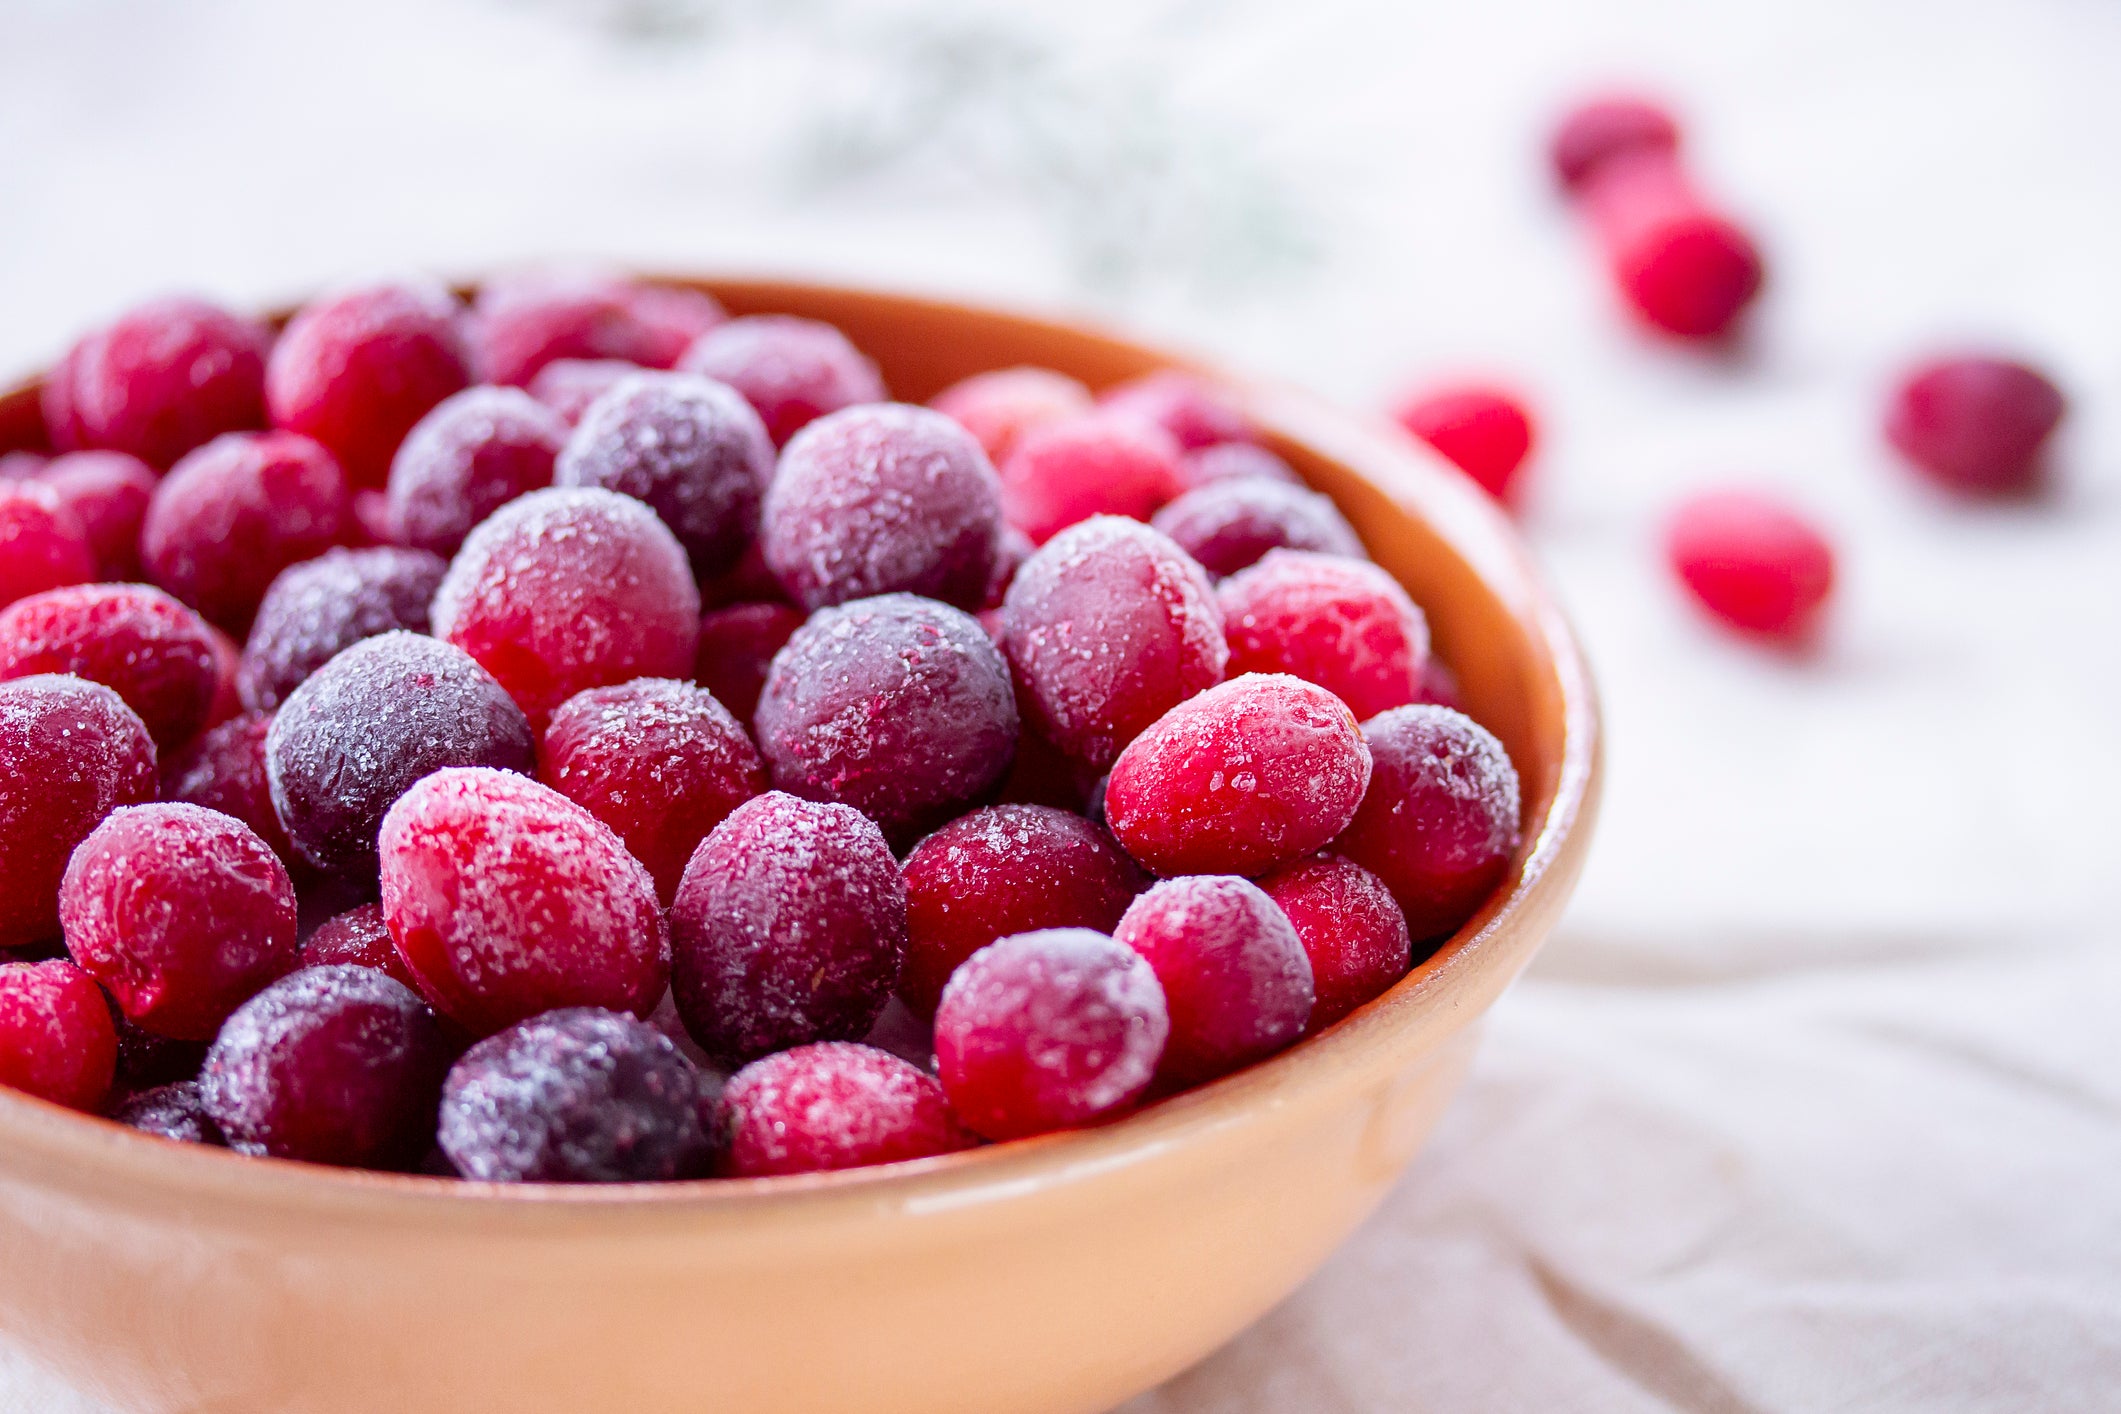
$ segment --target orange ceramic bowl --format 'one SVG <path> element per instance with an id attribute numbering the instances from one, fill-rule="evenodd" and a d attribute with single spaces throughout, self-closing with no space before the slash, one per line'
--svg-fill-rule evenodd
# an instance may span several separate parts
<path id="1" fill-rule="evenodd" d="M 1512 530 L 1472 485 L 1421 447 L 1287 391 L 1234 380 L 1275 449 L 1339 504 L 1376 555 L 1425 608 L 1470 707 L 1507 745 L 1524 781 L 1525 843 L 1505 887 L 1454 939 L 1379 1000 L 1281 1056 L 1103 1127 L 882 1169 L 793 1178 L 608 1187 L 494 1187 L 252 1159 L 156 1140 L 10 1092 L 0 1093 L 0 1329 L 9 1342 L 119 1409 L 211 1414 L 740 1411 L 848 1414 L 1068 1414 L 1105 1409 L 1194 1363 L 1288 1294 L 1374 1209 L 1422 1143 L 1469 1066 L 1481 1018 L 1555 923 L 1583 863 L 1599 785 L 1599 730 L 1592 685 L 1570 632 Z M 1099 386 L 1182 359 L 1087 329 L 928 300 L 811 285 L 704 280 L 733 311 L 787 311 L 834 322 L 879 362 L 896 397 L 922 401 L 959 376 L 1015 364 L 1047 365 Z M 0 450 L 41 441 L 33 388 L 0 398 Z"/>

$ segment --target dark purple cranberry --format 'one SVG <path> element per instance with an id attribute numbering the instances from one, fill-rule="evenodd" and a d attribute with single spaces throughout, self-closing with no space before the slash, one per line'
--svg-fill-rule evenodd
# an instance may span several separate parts
<path id="1" fill-rule="evenodd" d="M 1255 477 L 1214 482 L 1188 491 L 1156 513 L 1150 522 L 1195 558 L 1212 575 L 1218 578 L 1241 571 L 1275 548 L 1320 552 L 1359 559 L 1367 557 L 1359 538 L 1329 498 L 1300 486 Z"/>
<path id="2" fill-rule="evenodd" d="M 178 1081 L 134 1094 L 113 1112 L 112 1117 L 116 1122 L 144 1133 L 179 1142 L 216 1146 L 223 1144 L 219 1129 L 206 1108 L 203 1087 L 197 1081 Z"/>
<path id="3" fill-rule="evenodd" d="M 247 639 L 238 687 L 247 708 L 270 711 L 333 657 L 355 643 L 396 629 L 425 634 L 429 626 L 429 605 L 447 567 L 440 557 L 425 551 L 381 547 L 357 550 L 334 550 L 283 571 L 268 590 Z"/>

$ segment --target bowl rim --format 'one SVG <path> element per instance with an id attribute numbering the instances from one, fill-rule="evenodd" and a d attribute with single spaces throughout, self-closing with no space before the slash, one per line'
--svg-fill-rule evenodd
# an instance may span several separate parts
<path id="1" fill-rule="evenodd" d="M 161 1198 L 233 1200 L 241 1209 L 274 1208 L 415 1221 L 443 1210 L 470 1230 L 568 1217 L 568 1225 L 738 1215 L 831 1205 L 852 1211 L 935 1212 L 1145 1159 L 1205 1129 L 1236 1125 L 1334 1080 L 1339 1061 L 1381 1048 L 1488 1004 L 1529 960 L 1540 931 L 1512 926 L 1567 896 L 1576 870 L 1558 867 L 1592 822 L 1603 778 L 1602 724 L 1596 689 L 1574 632 L 1524 543 L 1501 509 L 1438 455 L 1388 423 L 1339 408 L 1283 382 L 1237 374 L 1208 360 L 1137 339 L 1097 321 L 880 287 L 813 280 L 680 275 L 650 271 L 639 278 L 727 295 L 760 309 L 815 299 L 860 301 L 936 317 L 977 319 L 1099 344 L 1152 365 L 1202 374 L 1232 389 L 1264 432 L 1349 468 L 1445 541 L 1522 626 L 1560 695 L 1562 740 L 1552 797 L 1540 818 L 1527 824 L 1508 887 L 1393 987 L 1322 1032 L 1252 1066 L 1093 1127 L 992 1144 L 933 1158 L 817 1174 L 602 1184 L 496 1183 L 332 1167 L 165 1140 L 0 1086 L 0 1185 L 28 1160 L 80 1190 L 98 1187 L 140 1198 L 145 1183 Z M 0 397 L 32 395 L 40 375 L 14 382 Z M 451 281 L 462 292 L 478 282 Z"/>

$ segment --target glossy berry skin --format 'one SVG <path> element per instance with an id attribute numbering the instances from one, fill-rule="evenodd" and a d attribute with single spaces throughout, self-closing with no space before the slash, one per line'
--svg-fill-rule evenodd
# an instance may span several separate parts
<path id="1" fill-rule="evenodd" d="M 1411 394 L 1395 409 L 1394 416 L 1410 433 L 1431 445 L 1503 505 L 1517 505 L 1521 494 L 1520 474 L 1534 444 L 1532 419 L 1520 401 L 1502 390 L 1481 386 L 1463 386 Z"/>
<path id="2" fill-rule="evenodd" d="M 681 370 L 706 376 L 736 389 L 757 410 L 776 446 L 785 446 L 798 431 L 819 417 L 855 405 L 885 401 L 888 395 L 876 366 L 831 325 L 790 316 L 764 315 L 733 319 L 707 332 L 687 349 L 677 365 Z"/>
<path id="3" fill-rule="evenodd" d="M 1426 617 L 1389 573 L 1366 560 L 1274 549 L 1257 564 L 1224 581 L 1219 590 L 1232 673 L 1287 673 L 1326 688 L 1345 702 L 1360 720 L 1418 699 L 1430 645 Z"/>
<path id="4" fill-rule="evenodd" d="M 96 578 L 98 561 L 86 528 L 52 488 L 35 481 L 0 482 L 0 607 L 55 588 L 86 583 Z"/>
<path id="5" fill-rule="evenodd" d="M 601 489 L 555 489 L 527 495 L 502 508 L 474 531 L 452 563 L 433 603 L 433 631 L 468 652 L 498 679 L 540 729 L 554 708 L 577 692 L 643 677 L 683 678 L 692 668 L 699 621 L 699 594 L 682 549 L 670 531 L 641 502 Z"/>
<path id="6" fill-rule="evenodd" d="M 1910 371 L 1892 397 L 1886 424 L 1887 439 L 1919 470 L 1947 491 L 1974 497 L 2022 495 L 2037 489 L 2044 473 L 2043 451 L 2066 410 L 2064 395 L 2042 372 L 2026 364 L 1992 356 L 1962 355 L 1935 360 Z"/>
<path id="7" fill-rule="evenodd" d="M 418 983 L 398 953 L 379 904 L 366 904 L 331 918 L 319 926 L 302 942 L 298 962 L 304 968 L 346 964 L 368 967 L 383 972 L 408 987 L 418 989 Z"/>
<path id="8" fill-rule="evenodd" d="M 633 1016 L 583 1006 L 553 1011 L 524 1021 L 470 1048 L 449 1072 L 442 1096 L 438 1140 L 459 1175 L 480 1182 L 652 1182 L 700 1176 L 711 1159 L 711 1141 L 701 1122 L 704 1077 L 667 1037 Z"/>
<path id="9" fill-rule="evenodd" d="M 527 385 L 528 395 L 557 415 L 567 428 L 572 429 L 596 400 L 620 381 L 643 371 L 641 365 L 618 359 L 564 359 L 547 364 Z"/>
<path id="10" fill-rule="evenodd" d="M 1617 157 L 1640 153 L 1671 158 L 1677 154 L 1681 135 L 1675 119 L 1662 107 L 1646 99 L 1630 95 L 1612 95 L 1592 99 L 1568 111 L 1557 125 L 1550 140 L 1549 159 L 1556 179 L 1566 192 L 1577 192 L 1589 182 L 1603 164 Z"/>
<path id="11" fill-rule="evenodd" d="M 739 806 L 702 844 L 687 867 L 670 911 L 674 999 L 687 1031 L 708 1054 L 725 1063 L 742 1063 L 788 1047 L 824 1040 L 856 1040 L 867 1034 L 889 998 L 906 946 L 906 896 L 897 863 L 876 824 L 850 807 L 805 801 L 776 790 Z"/>
<path id="12" fill-rule="evenodd" d="M 519 389 L 480 385 L 446 398 L 415 425 L 398 448 L 390 467 L 386 494 L 393 542 L 444 555 L 453 555 L 474 527 L 508 502 L 552 484 L 556 459 L 569 431 L 559 416 Z"/>
<path id="13" fill-rule="evenodd" d="M 935 1041 L 939 1079 L 961 1124 L 988 1139 L 1005 1140 L 1079 1127 L 1122 1114 L 1139 1100 L 1156 1074 L 1172 1029 L 1163 991 L 1151 966 L 1139 953 L 1100 933 L 1070 927 L 1013 935 L 979 950 L 954 973 L 936 1010 Z"/>
<path id="14" fill-rule="evenodd" d="M 142 528 L 142 562 L 156 584 L 230 632 L 244 632 L 267 588 L 283 569 L 320 554 L 354 534 L 349 488 L 342 472 L 325 448 L 295 433 L 227 434 L 185 456 L 159 485 Z"/>
<path id="15" fill-rule="evenodd" d="M 1479 909 L 1504 878 L 1520 839 L 1521 786 L 1506 750 L 1492 734 L 1459 712 L 1433 705 L 1411 705 L 1372 718 L 1362 729 L 1374 762 L 1370 788 L 1354 821 L 1335 844 L 1333 850 L 1369 870 L 1385 884 L 1402 909 L 1411 937 L 1418 943 L 1450 935 Z"/>
<path id="16" fill-rule="evenodd" d="M 69 951 L 80 965 L 107 988 L 130 1020 L 158 1034 L 181 1040 L 210 1039 L 233 1010 L 292 966 L 296 953 L 296 900 L 286 868 L 254 831 L 234 818 L 186 803 L 165 803 L 122 808 L 112 813 L 74 852 L 60 889 L 60 914 Z"/>
<path id="17" fill-rule="evenodd" d="M 48 434 L 58 451 L 105 449 L 126 452 L 157 468 L 171 467 L 180 457 L 222 434 L 264 427 L 264 357 L 273 340 L 265 327 L 196 298 L 176 297 L 147 302 L 78 342 L 47 378 L 42 395 Z"/>
<path id="18" fill-rule="evenodd" d="M 1366 557 L 1360 538 L 1328 498 L 1302 487 L 1259 477 L 1215 482 L 1188 491 L 1156 513 L 1150 523 L 1189 553 L 1211 575 L 1219 579 L 1245 569 L 1273 549 L 1312 551 L 1358 559 Z"/>
<path id="19" fill-rule="evenodd" d="M 1676 507 L 1666 527 L 1666 555 L 1671 568 L 1701 606 L 1730 628 L 1769 641 L 1800 646 L 1814 635 L 1833 588 L 1836 569 L 1831 545 L 1817 528 L 1793 508 L 1767 496 L 1741 491 L 1719 491 L 1700 494 Z"/>
<path id="20" fill-rule="evenodd" d="M 362 1168 L 405 1168 L 418 1160 L 433 1143 L 440 1090 L 452 1058 L 448 1039 L 433 1012 L 410 988 L 373 968 L 346 964 L 301 969 L 267 987 L 230 1016 L 208 1054 L 200 1082 L 208 1112 L 230 1147 L 245 1154 Z"/>
<path id="21" fill-rule="evenodd" d="M 57 959 L 42 962 L 0 964 L 0 1084 L 60 1105 L 92 1113 L 100 1110 L 111 1087 L 116 1067 L 117 1037 L 105 1000 L 94 980 L 71 961 Z"/>
<path id="22" fill-rule="evenodd" d="M 305 861 L 294 850 L 273 807 L 267 770 L 265 745 L 272 719 L 269 713 L 247 713 L 205 731 L 163 761 L 161 800 L 192 804 L 233 817 L 251 828 L 291 870 Z"/>
<path id="23" fill-rule="evenodd" d="M 23 948 L 55 940 L 61 935 L 57 895 L 71 853 L 115 808 L 152 802 L 156 794 L 156 751 L 145 726 L 112 689 L 71 676 L 41 676 L 0 683 L 0 879 L 0 948 Z"/>
<path id="24" fill-rule="evenodd" d="M 146 586 L 94 584 L 56 590 L 19 601 L 0 612 L 0 680 L 43 674 L 69 674 L 109 686 L 137 713 L 161 749 L 171 749 L 195 736 L 207 722 L 216 692 L 218 667 L 209 628 L 200 617 L 167 595 Z"/>
<path id="25" fill-rule="evenodd" d="M 480 382 L 525 386 L 546 366 L 561 359 L 621 360 L 652 368 L 670 368 L 693 340 L 724 318 L 721 309 L 710 297 L 695 292 L 656 287 L 605 272 L 569 270 L 527 270 L 490 280 L 478 293 L 469 326 Z"/>
<path id="26" fill-rule="evenodd" d="M 1046 425 L 1023 435 L 1000 468 L 1004 509 L 1009 521 L 1038 545 L 1062 530 L 1095 515 L 1110 514 L 1145 520 L 1183 491 L 1186 483 L 1179 444 L 1158 425 L 1107 413 L 1093 413 Z"/>
<path id="27" fill-rule="evenodd" d="M 1655 154 L 1637 153 L 1604 161 L 1584 192 L 1585 207 L 1597 232 L 1615 283 L 1636 314 L 1653 329 L 1682 339 L 1713 340 L 1728 335 L 1759 292 L 1766 276 L 1762 257 L 1747 231 L 1703 201 L 1675 162 Z"/>
<path id="28" fill-rule="evenodd" d="M 355 289 L 314 302 L 295 315 L 272 348 L 265 374 L 266 406 L 273 425 L 309 437 L 329 450 L 355 486 L 382 486 L 403 436 L 434 406 L 471 383 L 470 356 L 461 331 L 461 306 L 439 283 L 405 283 Z"/>
<path id="29" fill-rule="evenodd" d="M 956 609 L 912 595 L 894 593 L 822 610 L 794 634 L 772 663 L 754 720 L 775 787 L 809 799 L 849 804 L 875 820 L 890 839 L 908 841 L 957 814 L 1000 784 L 1013 758 L 1020 723 L 1007 664 L 975 620 Z"/>
<path id="30" fill-rule="evenodd" d="M 807 618 L 802 611 L 780 603 L 754 602 L 734 604 L 702 615 L 694 678 L 743 723 L 752 721 L 774 657 Z"/>
<path id="31" fill-rule="evenodd" d="M 1220 609 L 1204 570 L 1169 538 L 1146 526 L 1119 517 L 1097 517 L 1062 532 L 1026 561 L 1009 588 L 1003 607 L 1003 642 L 1031 725 L 1065 754 L 1094 772 L 1106 771 L 1135 736 L 1175 705 L 1221 681 L 1228 657 Z"/>
<path id="32" fill-rule="evenodd" d="M 813 421 L 788 443 L 766 496 L 759 540 L 765 560 L 793 602 L 812 609 L 893 592 L 917 593 L 971 611 L 983 603 L 994 574 L 997 539 L 1002 529 L 1000 482 L 975 440 L 952 420 L 932 410 L 899 404 L 853 407 Z"/>
<path id="33" fill-rule="evenodd" d="M 1025 366 L 983 372 L 958 381 L 929 400 L 929 406 L 955 420 L 976 438 L 992 462 L 998 467 L 1026 434 L 1046 425 L 1088 413 L 1095 404 L 1087 387 L 1076 379 L 1049 369 Z"/>
<path id="34" fill-rule="evenodd" d="M 1285 459 L 1266 448 L 1250 442 L 1224 442 L 1186 452 L 1183 462 L 1186 483 L 1189 488 L 1197 488 L 1223 482 L 1258 478 L 1298 487 L 1305 484 Z"/>
<path id="35" fill-rule="evenodd" d="M 111 582 L 137 581 L 144 575 L 139 552 L 140 532 L 159 477 L 147 464 L 128 454 L 108 451 L 84 451 L 57 456 L 38 473 L 36 482 L 50 489 L 81 525 L 96 559 L 96 579 Z"/>
<path id="36" fill-rule="evenodd" d="M 767 772 L 756 748 L 738 721 L 708 692 L 687 682 L 644 679 L 579 694 L 561 706 L 547 727 L 540 752 L 540 778 L 608 825 L 654 878 L 660 898 L 667 906 L 697 845 L 740 804 L 767 790 Z"/>
<path id="37" fill-rule="evenodd" d="M 727 1140 L 718 1171 L 726 1177 L 757 1177 L 841 1170 L 926 1158 L 970 1148 L 979 1141 L 956 1122 L 939 1081 L 910 1063 L 872 1046 L 847 1042 L 822 1042 L 777 1053 L 746 1065 L 731 1078 L 717 1105 L 718 1126 Z"/>
<path id="38" fill-rule="evenodd" d="M 115 1122 L 140 1132 L 177 1142 L 219 1147 L 224 1142 L 206 1106 L 203 1089 L 197 1081 L 185 1080 L 160 1085 L 134 1094 L 111 1113 Z"/>
<path id="39" fill-rule="evenodd" d="M 1262 889 L 1285 914 L 1301 942 L 1311 967 L 1316 997 L 1305 1034 L 1315 1034 L 1386 991 L 1411 968 L 1411 941 L 1404 914 L 1381 880 L 1350 860 L 1329 853 L 1311 856 L 1259 880 Z"/>
<path id="40" fill-rule="evenodd" d="M 425 635 L 429 625 L 429 605 L 446 569 L 445 561 L 430 552 L 393 547 L 375 547 L 357 550 L 335 549 L 283 571 L 271 584 L 258 610 L 243 653 L 238 689 L 247 708 L 270 711 L 283 703 L 292 692 L 339 653 L 364 639 L 399 630 Z"/>
<path id="41" fill-rule="evenodd" d="M 1097 398 L 1100 407 L 1117 415 L 1153 424 L 1171 435 L 1183 450 L 1191 451 L 1219 444 L 1252 440 L 1255 430 L 1237 399 L 1228 391 L 1186 371 L 1166 369 L 1154 372 L 1109 388 Z"/>

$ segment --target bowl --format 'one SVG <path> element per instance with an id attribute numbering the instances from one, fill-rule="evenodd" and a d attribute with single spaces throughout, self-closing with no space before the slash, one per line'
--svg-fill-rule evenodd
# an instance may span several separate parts
<path id="1" fill-rule="evenodd" d="M 1599 789 L 1599 726 L 1592 684 L 1569 629 L 1515 534 L 1480 491 L 1424 447 L 1281 388 L 1231 379 L 1274 448 L 1343 509 L 1374 553 L 1423 606 L 1471 711 L 1506 743 L 1524 784 L 1525 841 L 1503 888 L 1457 935 L 1380 999 L 1280 1056 L 1102 1127 L 896 1166 L 828 1175 L 661 1185 L 492 1187 L 262 1160 L 157 1140 L 11 1092 L 0 1093 L 0 1337 L 116 1409 L 191 1414 L 747 1411 L 751 1414 L 1076 1414 L 1109 1408 L 1199 1360 L 1286 1296 L 1366 1218 L 1411 1160 L 1466 1072 L 1485 1013 L 1554 925 L 1584 861 Z M 1200 365 L 1099 331 L 958 304 L 813 284 L 682 279 L 739 312 L 788 312 L 834 322 L 879 363 L 895 396 L 919 401 L 969 373 L 1029 362 L 1103 386 L 1157 367 Z M 42 443 L 33 383 L 0 396 L 0 450 Z"/>

